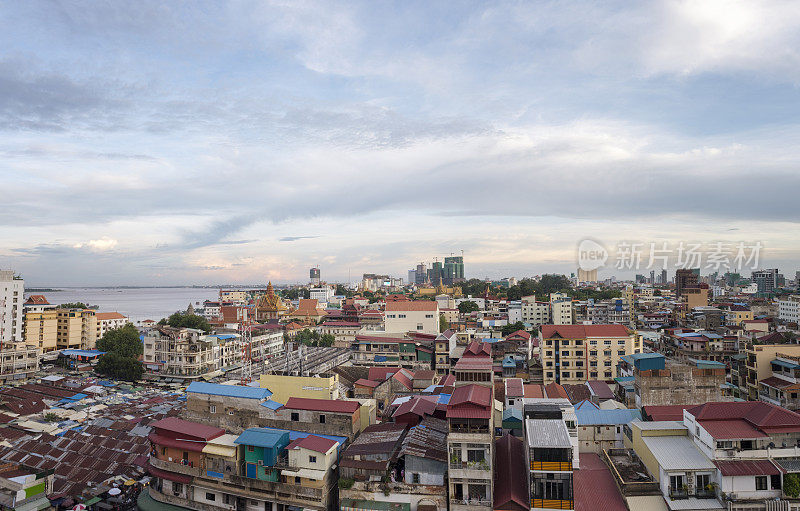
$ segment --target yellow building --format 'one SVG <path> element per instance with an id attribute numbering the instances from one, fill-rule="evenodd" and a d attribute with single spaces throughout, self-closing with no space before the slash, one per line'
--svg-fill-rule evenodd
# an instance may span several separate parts
<path id="1" fill-rule="evenodd" d="M 545 385 L 554 382 L 561 384 L 580 384 L 590 380 L 600 380 L 609 381 L 617 376 L 617 367 L 621 357 L 642 351 L 642 342 L 640 337 L 623 325 L 617 324 L 605 325 L 541 325 L 539 347 L 543 370 L 543 378 Z"/>
<path id="2" fill-rule="evenodd" d="M 633 449 L 655 481 L 659 481 L 661 472 L 657 457 L 651 450 L 647 439 L 657 437 L 679 437 L 688 438 L 688 433 L 687 429 L 681 422 L 673 421 L 652 421 L 646 422 L 635 420 L 629 424 L 631 432 L 630 437 L 623 435 L 624 448 L 629 449 Z"/>
<path id="3" fill-rule="evenodd" d="M 46 353 L 57 349 L 58 315 L 57 310 L 53 309 L 45 309 L 45 310 L 33 312 L 27 312 L 25 316 L 25 344 L 38 347 L 41 353 Z"/>
<path id="4" fill-rule="evenodd" d="M 339 399 L 339 383 L 337 373 L 329 377 L 314 377 L 292 376 L 273 374 L 261 374 L 259 381 L 259 387 L 269 389 L 272 393 L 271 400 L 284 404 L 288 401 L 289 397 L 320 399 Z"/>
<path id="5" fill-rule="evenodd" d="M 97 320 L 95 315 L 95 311 L 87 309 L 57 309 L 57 349 L 94 349 L 96 345 L 97 327 Z"/>
<path id="6" fill-rule="evenodd" d="M 772 376 L 772 370 L 771 363 L 779 354 L 792 357 L 800 357 L 800 345 L 796 344 L 764 344 L 760 345 L 755 345 L 746 350 L 746 366 L 747 370 L 746 385 L 749 400 L 758 400 L 758 389 L 760 381 Z"/>

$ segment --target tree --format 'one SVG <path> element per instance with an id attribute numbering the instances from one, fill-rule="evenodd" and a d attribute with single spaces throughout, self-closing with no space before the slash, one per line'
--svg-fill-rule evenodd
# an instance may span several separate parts
<path id="1" fill-rule="evenodd" d="M 95 367 L 95 372 L 117 379 L 135 382 L 142 378 L 144 371 L 144 367 L 137 359 L 123 356 L 120 353 L 112 352 L 102 356 Z"/>
<path id="2" fill-rule="evenodd" d="M 136 358 L 143 353 L 143 347 L 138 330 L 133 324 L 129 323 L 122 327 L 111 330 L 105 333 L 103 337 L 97 341 L 96 346 L 98 350 L 106 352 L 113 352 L 129 358 Z"/>
<path id="3" fill-rule="evenodd" d="M 321 335 L 318 345 L 322 347 L 332 347 L 335 341 L 335 336 L 331 334 L 328 333 Z"/>
<path id="4" fill-rule="evenodd" d="M 439 328 L 440 332 L 443 332 L 449 328 L 449 324 L 446 319 L 445 315 L 442 313 L 440 313 L 439 324 Z"/>
<path id="5" fill-rule="evenodd" d="M 458 309 L 460 313 L 465 314 L 479 310 L 479 307 L 477 303 L 473 301 L 463 301 L 458 305 Z"/>
<path id="6" fill-rule="evenodd" d="M 519 321 L 515 323 L 507 325 L 502 327 L 502 336 L 505 337 L 517 331 L 521 330 L 525 331 L 525 326 L 523 322 Z"/>
<path id="7" fill-rule="evenodd" d="M 177 328 L 189 328 L 202 330 L 207 333 L 211 331 L 211 327 L 206 318 L 198 315 L 185 313 L 186 312 L 176 312 L 171 315 L 165 320 L 161 319 L 168 325 Z M 165 324 L 160 321 L 159 324 Z"/>
<path id="8" fill-rule="evenodd" d="M 340 296 L 344 296 L 347 298 L 354 296 L 354 292 L 343 285 L 341 284 L 337 284 L 336 287 L 335 293 Z"/>
<path id="9" fill-rule="evenodd" d="M 800 493 L 800 474 L 794 473 L 789 473 L 784 476 L 783 482 L 784 486 L 783 490 L 786 495 L 792 498 L 797 498 Z"/>
<path id="10" fill-rule="evenodd" d="M 65 309 L 84 309 L 97 308 L 97 306 L 91 306 L 86 304 L 82 302 L 71 302 L 67 303 L 61 304 L 57 307 Z"/>

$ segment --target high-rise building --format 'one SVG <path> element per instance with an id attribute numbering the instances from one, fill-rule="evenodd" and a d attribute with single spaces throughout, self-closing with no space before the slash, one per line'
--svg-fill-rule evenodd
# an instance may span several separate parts
<path id="1" fill-rule="evenodd" d="M 655 283 L 655 271 L 653 270 L 651 270 L 650 274 L 649 283 L 652 285 L 656 284 Z"/>
<path id="2" fill-rule="evenodd" d="M 778 285 L 778 269 L 766 269 L 762 270 L 753 271 L 751 275 L 752 281 L 758 286 L 758 293 L 768 294 L 773 292 Z"/>
<path id="3" fill-rule="evenodd" d="M 23 341 L 23 308 L 24 280 L 16 275 L 10 270 L 0 270 L 0 343 L 4 344 L 11 343 L 15 343 Z"/>
<path id="4" fill-rule="evenodd" d="M 309 274 L 310 274 L 310 278 L 311 284 L 315 285 L 319 285 L 319 284 L 321 280 L 321 273 L 319 268 L 317 267 L 313 267 L 312 269 L 311 267 Z"/>
<path id="5" fill-rule="evenodd" d="M 443 264 L 437 261 L 433 263 L 431 267 L 428 271 L 428 280 L 432 286 L 438 286 L 442 284 L 443 276 Z"/>
<path id="6" fill-rule="evenodd" d="M 661 282 L 659 282 L 663 285 L 666 285 L 668 282 L 667 270 L 666 269 L 662 269 L 661 274 Z"/>
<path id="7" fill-rule="evenodd" d="M 597 273 L 598 273 L 597 269 L 589 270 L 585 270 L 578 267 L 577 274 L 577 283 L 593 282 L 597 282 L 598 276 L 597 278 Z"/>
<path id="8" fill-rule="evenodd" d="M 675 292 L 676 298 L 680 298 L 682 292 L 685 287 L 697 286 L 699 279 L 699 268 L 697 269 L 677 269 L 675 277 Z"/>
<path id="9" fill-rule="evenodd" d="M 450 285 L 464 280 L 464 269 L 463 256 L 448 256 L 450 257 L 445 257 L 443 269 L 443 279 L 445 284 Z"/>
<path id="10" fill-rule="evenodd" d="M 423 262 L 417 265 L 415 276 L 415 283 L 418 285 L 424 285 L 427 281 L 427 271 L 426 266 Z"/>
<path id="11" fill-rule="evenodd" d="M 409 285 L 413 285 L 416 284 L 416 270 L 414 269 L 410 269 L 412 270 L 408 270 L 408 281 L 407 281 Z"/>

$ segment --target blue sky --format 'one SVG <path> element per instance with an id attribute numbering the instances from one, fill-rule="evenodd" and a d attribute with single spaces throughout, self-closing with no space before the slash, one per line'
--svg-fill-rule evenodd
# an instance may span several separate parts
<path id="1" fill-rule="evenodd" d="M 468 277 L 495 277 L 574 271 L 576 245 L 588 236 L 613 247 L 619 240 L 678 243 L 683 240 L 764 242 L 763 263 L 793 275 L 800 252 L 799 229 L 800 10 L 795 2 L 702 1 L 637 2 L 9 2 L 0 6 L 0 267 L 14 268 L 34 285 L 168 284 L 307 280 L 309 266 L 320 264 L 324 278 L 343 281 L 369 271 L 403 276 L 414 264 L 464 250 Z"/>

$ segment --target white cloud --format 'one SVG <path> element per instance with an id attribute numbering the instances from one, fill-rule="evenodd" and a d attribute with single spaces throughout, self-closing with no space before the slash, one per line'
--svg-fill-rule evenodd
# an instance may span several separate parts
<path id="1" fill-rule="evenodd" d="M 116 247 L 118 243 L 117 239 L 113 239 L 106 236 L 99 239 L 89 240 L 85 242 L 77 243 L 72 247 L 77 249 L 86 248 L 96 252 L 102 252 L 110 250 Z"/>

